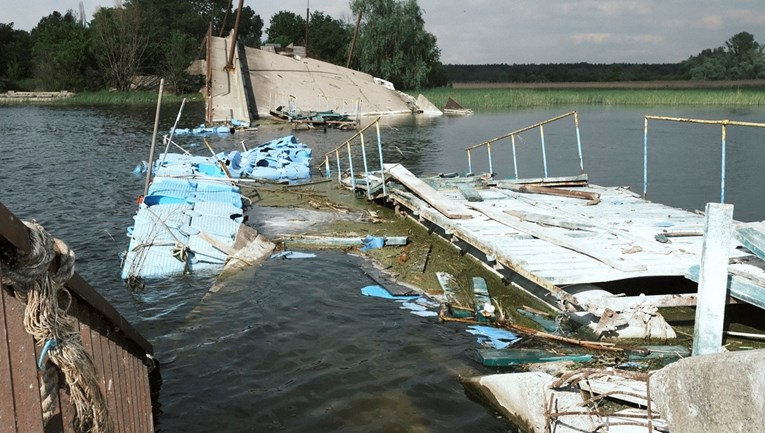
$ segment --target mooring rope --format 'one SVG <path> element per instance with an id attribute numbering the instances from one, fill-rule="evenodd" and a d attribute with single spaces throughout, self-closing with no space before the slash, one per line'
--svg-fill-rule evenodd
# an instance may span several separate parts
<path id="1" fill-rule="evenodd" d="M 64 285 L 74 274 L 75 255 L 63 242 L 53 237 L 41 226 L 34 222 L 24 222 L 29 229 L 30 249 L 28 253 L 21 252 L 8 263 L 0 262 L 3 277 L 2 282 L 4 286 L 12 286 L 16 297 L 26 303 L 24 322 L 26 332 L 33 336 L 38 346 L 46 346 L 49 364 L 41 378 L 41 397 L 45 423 L 49 420 L 55 405 L 58 387 L 49 382 L 59 374 L 53 374 L 49 367 L 51 363 L 63 373 L 75 411 L 75 430 L 79 433 L 113 433 L 114 427 L 105 398 L 99 386 L 99 378 L 92 359 L 82 344 L 78 321 L 67 313 L 72 301 L 71 295 Z M 56 271 L 49 271 L 49 267 L 53 263 Z"/>

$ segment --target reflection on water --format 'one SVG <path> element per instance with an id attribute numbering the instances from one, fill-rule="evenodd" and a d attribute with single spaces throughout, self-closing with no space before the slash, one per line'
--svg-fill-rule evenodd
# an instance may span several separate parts
<path id="1" fill-rule="evenodd" d="M 151 282 L 143 292 L 130 293 L 119 279 L 119 253 L 128 246 L 125 230 L 131 223 L 144 180 L 133 175 L 131 169 L 148 155 L 154 108 L 0 107 L 5 135 L 1 143 L 0 200 L 22 219 L 35 219 L 77 251 L 77 270 L 154 344 L 162 367 L 159 427 L 162 431 L 468 431 L 507 431 L 507 423 L 464 395 L 458 376 L 487 373 L 471 355 L 476 342 L 458 326 L 440 324 L 413 315 L 389 301 L 361 297 L 359 289 L 369 282 L 351 257 L 329 252 L 308 260 L 272 260 L 229 281 L 219 294 L 205 297 L 214 277 L 190 276 Z M 567 107 L 454 117 L 420 118 L 383 118 L 382 143 L 385 162 L 402 162 L 415 173 L 467 172 L 464 148 L 571 110 Z M 579 111 L 585 170 L 594 183 L 642 190 L 643 118 L 646 114 L 762 122 L 765 109 L 675 108 L 642 108 L 586 107 Z M 657 123 L 651 126 L 649 149 L 649 198 L 689 209 L 702 209 L 706 201 L 720 200 L 720 128 Z M 735 205 L 734 217 L 741 220 L 764 219 L 765 207 L 755 180 L 765 155 L 760 146 L 765 130 L 728 128 L 727 196 Z M 550 176 L 579 174 L 573 121 L 545 127 L 545 148 Z M 540 132 L 531 130 L 516 140 L 518 173 L 525 178 L 543 175 Z M 259 132 L 210 138 L 215 150 L 231 150 L 291 133 L 290 128 L 261 126 Z M 298 138 L 313 148 L 316 161 L 355 132 L 351 131 L 297 131 Z M 515 175 L 509 140 L 492 146 L 493 168 L 499 178 Z M 202 106 L 189 104 L 180 125 L 193 126 L 201 122 Z M 208 153 L 195 137 L 177 138 L 197 155 Z M 163 108 L 163 131 L 175 121 L 175 107 Z M 473 172 L 488 171 L 486 157 L 475 153 Z"/>

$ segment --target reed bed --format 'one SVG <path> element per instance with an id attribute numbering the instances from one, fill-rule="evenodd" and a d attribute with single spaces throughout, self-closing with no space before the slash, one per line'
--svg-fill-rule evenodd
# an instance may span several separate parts
<path id="1" fill-rule="evenodd" d="M 698 105 L 719 106 L 750 106 L 765 105 L 765 91 L 756 88 L 746 89 L 596 89 L 579 88 L 561 89 L 459 88 L 435 88 L 416 91 L 422 94 L 438 107 L 444 107 L 448 98 L 452 97 L 463 106 L 475 110 L 498 110 L 529 107 L 549 107 L 569 105 L 633 105 L 656 106 L 665 105 L 688 106 Z"/>
<path id="2" fill-rule="evenodd" d="M 99 91 L 101 92 L 85 92 L 76 94 L 68 98 L 63 98 L 53 102 L 65 105 L 133 105 L 156 104 L 158 95 L 156 91 L 143 91 L 121 92 Z M 202 93 L 197 93 L 182 95 L 177 95 L 170 93 L 164 93 L 162 99 L 163 103 L 174 103 L 179 102 L 186 98 L 187 102 L 198 101 L 204 101 Z"/>

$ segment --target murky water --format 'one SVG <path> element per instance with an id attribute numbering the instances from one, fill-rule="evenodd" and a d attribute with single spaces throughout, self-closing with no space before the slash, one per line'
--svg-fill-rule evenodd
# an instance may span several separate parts
<path id="1" fill-rule="evenodd" d="M 0 107 L 0 123 L 4 132 L 0 147 L 0 200 L 21 218 L 36 219 L 78 253 L 77 270 L 153 343 L 163 369 L 158 428 L 162 431 L 350 431 L 379 432 L 506 431 L 513 428 L 487 408 L 466 398 L 458 377 L 489 373 L 474 358 L 475 339 L 458 326 L 438 324 L 432 319 L 414 316 L 394 302 L 361 296 L 359 288 L 372 283 L 361 271 L 357 259 L 334 251 L 310 259 L 268 261 L 229 280 L 221 292 L 206 297 L 212 277 L 194 276 L 152 281 L 143 292 L 129 292 L 120 280 L 119 253 L 127 247 L 125 232 L 136 210 L 135 198 L 143 191 L 143 180 L 132 175 L 133 167 L 148 156 L 154 109 L 31 107 Z M 464 148 L 570 110 L 529 110 L 458 117 L 387 119 L 381 131 L 386 162 L 404 162 L 414 173 L 468 171 Z M 595 184 L 628 186 L 642 191 L 643 114 L 765 122 L 765 109 L 676 108 L 666 109 L 587 107 L 579 110 L 585 170 Z M 720 200 L 720 127 L 652 124 L 649 147 L 649 196 L 657 201 L 692 209 L 703 209 L 704 202 Z M 764 219 L 765 207 L 756 178 L 765 161 L 764 130 L 731 127 L 728 131 L 727 196 L 736 205 L 734 217 L 741 220 Z M 572 121 L 545 128 L 546 155 L 550 176 L 578 174 L 579 166 Z M 540 176 L 544 173 L 539 132 L 527 132 L 517 142 L 520 176 Z M 234 149 L 242 139 L 251 145 L 292 132 L 287 128 L 262 127 L 258 132 L 210 139 L 217 151 Z M 315 158 L 339 144 L 353 132 L 296 131 L 301 140 L 313 147 Z M 493 146 L 493 169 L 501 178 L 514 175 L 509 141 Z M 188 105 L 181 126 L 193 126 L 201 121 L 202 106 Z M 475 156 L 473 171 L 488 171 L 485 157 Z M 177 113 L 164 111 L 162 129 L 168 130 Z M 206 154 L 205 146 L 196 146 L 195 153 Z"/>

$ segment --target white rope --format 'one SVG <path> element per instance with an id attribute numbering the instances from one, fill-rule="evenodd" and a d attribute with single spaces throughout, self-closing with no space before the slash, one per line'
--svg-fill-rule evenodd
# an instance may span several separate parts
<path id="1" fill-rule="evenodd" d="M 99 385 L 99 378 L 92 360 L 82 344 L 78 321 L 67 313 L 72 301 L 71 294 L 63 286 L 74 274 L 75 254 L 61 241 L 54 238 L 35 222 L 24 222 L 29 229 L 30 249 L 28 253 L 21 252 L 7 264 L 1 261 L 4 286 L 12 286 L 16 297 L 26 303 L 24 322 L 26 332 L 33 336 L 37 345 L 42 346 L 53 341 L 47 353 L 49 361 L 63 373 L 75 412 L 75 430 L 79 433 L 112 433 L 115 429 L 103 394 Z M 47 370 L 41 379 L 42 410 L 46 412 L 55 405 L 53 393 L 58 393 L 58 386 L 49 383 L 55 375 Z M 56 266 L 55 272 L 48 272 L 51 264 Z"/>

